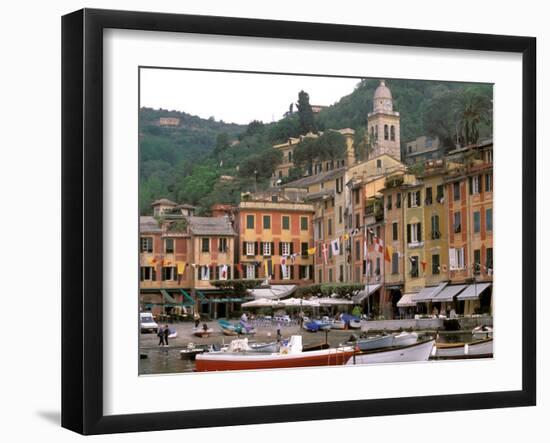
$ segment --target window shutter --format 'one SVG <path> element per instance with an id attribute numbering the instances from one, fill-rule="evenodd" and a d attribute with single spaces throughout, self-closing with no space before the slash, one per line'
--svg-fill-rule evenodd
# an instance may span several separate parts
<path id="1" fill-rule="evenodd" d="M 290 242 L 290 254 L 292 255 L 294 251 L 293 244 L 293 242 Z"/>
<path id="2" fill-rule="evenodd" d="M 293 265 L 289 266 L 290 268 L 290 279 L 294 279 L 294 267 L 296 266 L 291 266 Z"/>
<path id="3" fill-rule="evenodd" d="M 417 230 L 418 228 L 418 234 L 417 238 L 420 243 L 422 240 L 422 224 L 420 222 L 416 225 L 418 226 Z"/>
<path id="4" fill-rule="evenodd" d="M 247 255 L 247 242 L 244 242 L 243 240 L 243 253 L 242 251 L 243 256 Z"/>
<path id="5" fill-rule="evenodd" d="M 483 192 L 483 175 L 480 175 L 479 177 L 478 175 L 479 190 L 480 193 Z"/>
<path id="6" fill-rule="evenodd" d="M 411 225 L 409 224 L 407 224 L 407 243 L 411 243 Z"/>
<path id="7" fill-rule="evenodd" d="M 156 276 L 156 268 L 154 267 L 152 267 L 152 280 L 155 281 L 156 281 L 157 277 Z"/>
<path id="8" fill-rule="evenodd" d="M 254 255 L 259 255 L 260 242 L 254 242 Z"/>
<path id="9" fill-rule="evenodd" d="M 416 192 L 416 201 L 418 206 L 421 206 L 421 192 L 420 190 Z"/>
<path id="10" fill-rule="evenodd" d="M 473 193 L 473 178 L 471 177 L 469 177 L 469 192 L 471 196 Z"/>
<path id="11" fill-rule="evenodd" d="M 259 267 L 258 266 L 254 266 L 254 277 L 257 279 L 259 275 L 259 269 L 258 269 Z"/>
<path id="12" fill-rule="evenodd" d="M 451 270 L 457 269 L 456 268 L 456 252 L 455 248 L 449 248 L 449 266 Z"/>
<path id="13" fill-rule="evenodd" d="M 279 255 L 282 256 L 283 256 L 283 242 L 279 241 Z"/>
<path id="14" fill-rule="evenodd" d="M 314 267 L 313 265 L 309 265 L 309 279 L 312 280 L 314 279 Z"/>
<path id="15" fill-rule="evenodd" d="M 275 255 L 275 251 L 274 242 L 271 242 L 271 255 Z"/>
<path id="16" fill-rule="evenodd" d="M 407 203 L 409 209 L 411 206 L 411 194 L 409 191 L 407 194 Z"/>

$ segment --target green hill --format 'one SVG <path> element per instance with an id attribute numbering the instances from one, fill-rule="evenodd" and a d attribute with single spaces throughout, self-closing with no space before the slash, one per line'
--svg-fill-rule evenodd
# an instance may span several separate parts
<path id="1" fill-rule="evenodd" d="M 298 112 L 289 113 L 279 121 L 265 124 L 256 120 L 244 126 L 211 119 L 205 119 L 182 112 L 141 108 L 139 115 L 140 141 L 140 213 L 151 214 L 150 203 L 158 198 L 164 197 L 183 203 L 189 203 L 199 207 L 199 213 L 207 214 L 212 203 L 238 203 L 241 192 L 262 189 L 269 185 L 269 180 L 279 159 L 272 146 L 305 132 Z M 444 150 L 454 146 L 459 129 L 461 142 L 473 137 L 484 138 L 492 135 L 492 85 L 410 80 L 389 80 L 385 82 L 392 91 L 395 110 L 401 112 L 401 145 L 421 135 L 439 136 Z M 308 121 L 317 130 L 352 128 L 357 131 L 366 128 L 367 114 L 373 109 L 372 96 L 380 81 L 373 79 L 359 81 L 353 92 L 314 116 L 314 122 Z M 181 123 L 175 128 L 159 127 L 159 117 L 178 117 Z"/>

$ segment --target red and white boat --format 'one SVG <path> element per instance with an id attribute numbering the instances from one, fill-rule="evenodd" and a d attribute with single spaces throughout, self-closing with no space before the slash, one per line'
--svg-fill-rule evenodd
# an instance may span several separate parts
<path id="1" fill-rule="evenodd" d="M 281 347 L 280 351 L 276 353 L 268 353 L 230 352 L 225 351 L 204 353 L 196 356 L 196 372 L 216 371 L 284 368 L 342 365 L 346 364 L 355 352 L 354 348 L 350 346 L 303 352 L 302 347 L 302 336 L 292 336 L 288 346 Z"/>

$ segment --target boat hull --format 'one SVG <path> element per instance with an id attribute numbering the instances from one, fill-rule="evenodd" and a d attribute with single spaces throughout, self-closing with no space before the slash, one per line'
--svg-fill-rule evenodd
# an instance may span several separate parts
<path id="1" fill-rule="evenodd" d="M 210 336 L 213 332 L 212 328 L 205 331 L 204 329 L 200 329 L 202 330 L 197 330 L 193 332 L 193 335 L 198 337 L 205 338 Z"/>
<path id="2" fill-rule="evenodd" d="M 461 357 L 467 356 L 471 357 L 480 356 L 491 356 L 493 353 L 493 338 L 470 343 L 469 343 L 466 351 L 466 344 L 462 343 L 458 344 L 437 344 L 434 357 L 438 358 Z"/>
<path id="3" fill-rule="evenodd" d="M 269 354 L 265 355 L 257 354 L 226 353 L 222 354 L 210 353 L 197 355 L 196 360 L 196 372 L 239 370 L 270 369 L 322 366 L 337 365 L 343 365 L 348 362 L 355 352 L 353 348 L 348 347 L 344 349 L 331 349 L 292 354 Z"/>
<path id="4" fill-rule="evenodd" d="M 420 361 L 427 361 L 431 354 L 435 341 L 436 340 L 429 340 L 429 341 L 418 343 L 407 347 L 403 347 L 396 349 L 383 350 L 358 354 L 348 361 L 347 365 L 358 364 L 358 365 L 365 364 L 398 363 Z"/>

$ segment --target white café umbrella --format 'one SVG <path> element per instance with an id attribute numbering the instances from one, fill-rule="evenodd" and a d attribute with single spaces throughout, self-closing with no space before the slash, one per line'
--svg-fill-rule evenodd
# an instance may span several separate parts
<path id="1" fill-rule="evenodd" d="M 279 301 L 269 299 L 265 298 L 262 298 L 258 299 L 243 303 L 241 306 L 245 308 L 260 307 L 273 307 L 282 306 L 281 302 Z"/>

